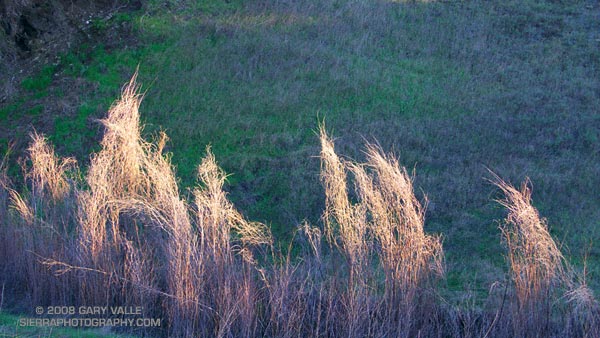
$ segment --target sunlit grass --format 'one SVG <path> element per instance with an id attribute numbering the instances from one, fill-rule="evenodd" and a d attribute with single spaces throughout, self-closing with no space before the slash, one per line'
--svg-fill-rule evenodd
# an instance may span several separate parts
<path id="1" fill-rule="evenodd" d="M 47 131 L 58 152 L 86 162 L 100 136 L 101 126 L 96 120 L 102 117 L 122 85 L 140 64 L 141 81 L 148 95 L 141 108 L 148 135 L 164 129 L 171 137 L 165 148 L 171 155 L 183 191 L 194 186 L 198 157 L 209 143 L 222 168 L 230 173 L 225 189 L 247 217 L 271 224 L 278 238 L 289 238 L 296 226 L 306 219 L 317 225 L 324 206 L 319 180 L 315 126 L 323 116 L 336 135 L 339 151 L 358 161 L 364 158 L 361 141 L 378 139 L 383 148 L 393 150 L 408 168 L 417 168 L 416 193 L 426 190 L 431 203 L 426 215 L 431 230 L 446 233 L 446 257 L 457 285 L 476 283 L 475 289 L 486 291 L 505 266 L 494 220 L 504 217 L 501 210 L 491 202 L 493 189 L 482 180 L 488 166 L 516 182 L 529 175 L 536 184 L 536 206 L 549 220 L 551 234 L 565 239 L 576 264 L 581 264 L 582 249 L 599 238 L 598 196 L 590 187 L 598 185 L 598 82 L 597 20 L 586 2 L 563 3 L 546 1 L 442 2 L 336 1 L 328 0 L 309 3 L 153 1 L 144 12 L 118 19 L 132 22 L 138 44 L 118 48 L 90 45 L 63 56 L 54 70 L 63 76 L 88 84 L 93 90 L 83 93 L 63 110 L 39 110 L 43 105 L 33 101 L 55 96 L 47 68 L 22 85 L 31 98 L 0 107 L 0 118 L 12 133 L 2 137 L 5 144 L 15 137 L 26 140 L 27 124 Z M 589 275 L 597 277 L 600 267 L 590 258 Z M 591 287 L 597 288 L 598 278 L 589 278 Z M 591 258 L 597 257 L 597 250 L 591 249 Z"/>
<path id="2" fill-rule="evenodd" d="M 378 336 L 462 336 L 469 335 L 519 336 L 558 335 L 566 337 L 595 336 L 599 331 L 600 307 L 587 283 L 587 268 L 580 275 L 566 260 L 531 201 L 531 189 L 525 184 L 519 191 L 493 174 L 493 181 L 506 196 L 499 203 L 508 209 L 506 223 L 500 227 L 508 252 L 511 285 L 504 280 L 492 283 L 483 309 L 470 299 L 471 289 L 462 289 L 467 303 L 454 305 L 437 291 L 446 271 L 441 237 L 425 232 L 426 197 L 417 198 L 413 184 L 414 179 L 393 154 L 388 154 L 377 144 L 366 143 L 364 163 L 339 157 L 323 124 L 319 125 L 320 148 L 320 177 L 324 190 L 325 207 L 320 228 L 305 222 L 295 232 L 302 237 L 297 259 L 292 257 L 295 242 L 291 241 L 286 252 L 276 246 L 270 226 L 247 220 L 229 200 L 224 188 L 227 175 L 208 146 L 197 168 L 198 181 L 191 196 L 182 194 L 169 154 L 164 154 L 168 136 L 159 132 L 152 141 L 145 140 L 139 110 L 142 97 L 135 72 L 101 122 L 104 128 L 99 151 L 91 154 L 89 163 L 82 172 L 73 158 L 60 158 L 44 136 L 33 132 L 23 167 L 23 184 L 18 189 L 6 171 L 6 161 L 0 162 L 0 266 L 7 274 L 2 284 L 2 303 L 7 286 L 10 302 L 21 301 L 19 294 L 24 294 L 28 305 L 67 302 L 73 307 L 83 304 L 134 304 L 144 309 L 144 315 L 160 318 L 164 326 L 139 329 L 143 334 L 181 336 L 249 336 L 284 337 L 297 334 L 361 337 L 371 334 Z M 501 297 L 493 291 L 503 283 L 505 292 Z M 354 184 L 354 196 L 348 186 L 351 180 Z"/>

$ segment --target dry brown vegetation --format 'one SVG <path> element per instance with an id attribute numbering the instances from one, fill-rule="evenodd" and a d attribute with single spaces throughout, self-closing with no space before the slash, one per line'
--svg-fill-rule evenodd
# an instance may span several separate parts
<path id="1" fill-rule="evenodd" d="M 323 126 L 320 132 L 322 151 L 322 178 L 325 187 L 326 207 L 324 218 L 325 229 L 329 240 L 339 248 L 346 258 L 349 271 L 349 288 L 358 288 L 351 293 L 350 308 L 361 313 L 355 308 L 368 305 L 361 292 L 378 288 L 365 286 L 372 261 L 370 256 L 373 252 L 378 258 L 384 274 L 384 295 L 378 308 L 383 309 L 385 321 L 394 324 L 402 336 L 412 335 L 411 327 L 424 313 L 414 313 L 424 300 L 420 298 L 422 289 L 433 272 L 443 276 L 443 252 L 440 238 L 426 235 L 424 231 L 424 209 L 414 194 L 411 180 L 405 168 L 401 167 L 395 158 L 386 156 L 380 149 L 373 145 L 367 145 L 367 163 L 361 164 L 343 161 L 335 154 L 333 143 L 326 133 Z M 347 172 L 351 172 L 355 177 L 357 195 L 361 202 L 351 205 L 347 191 Z M 357 314 L 350 317 L 357 321 L 365 320 Z M 350 331 L 350 336 L 356 336 L 356 332 Z M 374 279 L 376 284 L 378 276 L 369 276 Z M 359 323 L 350 322 L 352 328 Z"/>
<path id="2" fill-rule="evenodd" d="M 445 271 L 441 236 L 425 233 L 425 203 L 415 196 L 412 178 L 396 157 L 386 154 L 375 145 L 366 145 L 366 163 L 345 160 L 336 154 L 333 141 L 321 126 L 321 177 L 326 195 L 322 229 L 305 223 L 298 228 L 296 240 L 289 245 L 286 255 L 278 248 L 267 225 L 246 220 L 228 199 L 223 187 L 227 177 L 208 148 L 198 168 L 198 184 L 189 199 L 182 196 L 169 157 L 163 153 L 167 138 L 161 133 L 154 144 L 143 139 L 138 108 L 141 100 L 134 76 L 102 122 L 105 132 L 100 151 L 93 155 L 84 176 L 73 159 L 60 159 L 43 136 L 33 133 L 27 161 L 23 163 L 25 183 L 23 191 L 17 192 L 5 172 L 4 161 L 0 175 L 0 243 L 1 283 L 7 286 L 8 303 L 12 309 L 30 311 L 31 305 L 80 305 L 99 304 L 144 306 L 146 316 L 162 317 L 166 326 L 140 333 L 192 337 L 314 337 L 405 337 L 530 336 L 593 337 L 599 334 L 598 304 L 585 281 L 585 271 L 576 283 L 574 270 L 567 262 L 549 232 L 546 223 L 531 204 L 531 190 L 525 183 L 519 191 L 496 176 L 493 180 L 506 196 L 501 202 L 510 212 L 501 229 L 506 243 L 512 284 L 500 302 L 490 300 L 483 307 L 454 307 L 436 291 Z M 500 309 L 486 306 L 500 303 Z"/>
<path id="3" fill-rule="evenodd" d="M 530 182 L 527 178 L 518 189 L 507 183 L 492 172 L 493 178 L 492 182 L 503 191 L 505 198 L 498 202 L 508 210 L 508 215 L 501 229 L 508 251 L 507 256 L 516 299 L 513 318 L 513 325 L 516 333 L 521 336 L 547 336 L 551 334 L 552 314 L 557 291 L 561 289 L 565 291 L 569 303 L 574 304 L 574 311 L 570 314 L 576 317 L 576 326 L 584 336 L 597 336 L 598 328 L 593 318 L 598 309 L 592 291 L 588 288 L 583 278 L 576 286 L 573 269 L 567 261 L 549 232 L 546 220 L 541 218 L 537 210 L 532 206 Z"/>

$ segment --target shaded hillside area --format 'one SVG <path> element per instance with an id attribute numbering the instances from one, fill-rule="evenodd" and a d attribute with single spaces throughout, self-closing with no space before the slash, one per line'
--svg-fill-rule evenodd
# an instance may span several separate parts
<path id="1" fill-rule="evenodd" d="M 596 190 L 600 183 L 600 9 L 596 1 L 507 1 L 413 2 L 322 0 L 316 1 L 150 1 L 122 9 L 116 2 L 55 1 L 3 3 L 2 69 L 3 83 L 0 106 L 0 143 L 3 151 L 13 142 L 11 176 L 21 175 L 16 162 L 29 142 L 28 134 L 34 129 L 47 135 L 61 156 L 75 156 L 81 164 L 89 163 L 89 154 L 97 150 L 102 128 L 97 119 L 101 119 L 139 64 L 139 81 L 148 95 L 140 109 L 146 137 L 165 129 L 170 138 L 165 148 L 172 156 L 182 187 L 192 187 L 196 181 L 196 168 L 207 144 L 211 144 L 217 162 L 230 174 L 226 188 L 233 202 L 247 218 L 270 224 L 277 239 L 288 240 L 296 227 L 305 220 L 320 225 L 325 198 L 319 179 L 319 145 L 316 129 L 320 119 L 331 130 L 340 153 L 357 161 L 364 161 L 363 142 L 377 140 L 385 151 L 395 153 L 403 165 L 415 171 L 414 186 L 419 199 L 429 198 L 424 222 L 426 231 L 442 234 L 448 268 L 448 291 L 462 294 L 465 286 L 486 293 L 492 282 L 504 278 L 507 265 L 498 225 L 506 212 L 494 201 L 500 194 L 489 181 L 488 167 L 515 184 L 528 176 L 533 183 L 533 203 L 548 220 L 550 232 L 565 245 L 567 255 L 580 267 L 587 254 L 591 284 L 598 289 L 600 250 L 600 196 Z M 31 13 L 55 13 L 59 7 L 63 14 L 46 16 Z"/>
<path id="2" fill-rule="evenodd" d="M 141 9 L 142 4 L 140 0 L 128 1 L 102 0 L 79 0 L 75 1 L 55 0 L 48 1 L 32 0 L 0 1 L 0 75 L 2 73 L 0 93 L 0 102 L 4 103 L 18 94 L 20 81 L 32 72 L 30 68 L 38 69 L 43 64 L 56 61 L 56 57 L 85 42 L 97 42 L 98 36 L 92 22 L 107 20 L 117 13 L 121 12 Z"/>

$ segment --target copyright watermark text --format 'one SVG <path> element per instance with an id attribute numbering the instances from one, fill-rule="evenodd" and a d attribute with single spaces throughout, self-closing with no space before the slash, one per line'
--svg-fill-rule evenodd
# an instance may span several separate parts
<path id="1" fill-rule="evenodd" d="M 37 306 L 34 311 L 39 317 L 23 317 L 18 319 L 18 325 L 22 327 L 124 327 L 158 327 L 162 326 L 162 318 L 146 318 L 143 313 L 143 307 L 139 306 L 48 306 Z"/>
<path id="2" fill-rule="evenodd" d="M 24 327 L 161 327 L 161 318 L 19 318 L 18 325 Z"/>

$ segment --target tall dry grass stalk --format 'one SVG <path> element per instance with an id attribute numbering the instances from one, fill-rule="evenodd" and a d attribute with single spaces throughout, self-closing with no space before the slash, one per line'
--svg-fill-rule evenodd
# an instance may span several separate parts
<path id="1" fill-rule="evenodd" d="M 441 237 L 428 235 L 424 232 L 424 219 L 425 209 L 414 194 L 411 178 L 395 157 L 384 154 L 379 147 L 369 144 L 366 151 L 367 163 L 362 165 L 351 164 L 350 169 L 355 178 L 358 195 L 368 211 L 370 217 L 369 228 L 377 243 L 376 250 L 385 275 L 385 308 L 390 312 L 387 316 L 400 325 L 400 331 L 404 334 L 410 334 L 410 327 L 415 321 L 417 303 L 423 303 L 424 299 L 417 299 L 433 276 L 443 276 L 444 272 Z"/>
<path id="2" fill-rule="evenodd" d="M 6 260 L 5 269 L 15 274 L 17 282 L 27 286 L 31 292 L 30 296 L 33 302 L 44 304 L 55 301 L 64 301 L 71 298 L 68 291 L 72 280 L 65 279 L 57 283 L 53 281 L 52 273 L 39 263 L 41 256 L 62 260 L 67 258 L 72 241 L 71 233 L 73 217 L 69 211 L 73 206 L 74 181 L 69 179 L 69 175 L 77 170 L 76 161 L 70 158 L 60 159 L 43 136 L 35 133 L 31 134 L 32 141 L 28 150 L 27 160 L 21 162 L 25 182 L 21 193 L 17 192 L 12 186 L 5 174 L 1 183 L 4 197 L 8 197 L 10 209 L 15 210 L 15 214 L 3 212 L 5 225 L 2 235 L 11 240 L 4 242 L 6 251 L 11 253 Z"/>
<path id="3" fill-rule="evenodd" d="M 35 132 L 30 135 L 32 140 L 28 150 L 28 161 L 22 162 L 22 167 L 27 190 L 21 195 L 4 182 L 3 186 L 10 196 L 12 206 L 21 216 L 26 223 L 31 225 L 35 222 L 41 223 L 46 227 L 58 230 L 60 225 L 64 226 L 69 220 L 65 219 L 65 210 L 60 208 L 60 204 L 68 203 L 74 190 L 74 182 L 68 178 L 68 172 L 74 172 L 77 168 L 76 161 L 72 158 L 60 158 L 56 155 L 52 146 L 48 144 L 47 139 L 43 136 Z M 63 233 L 67 229 L 61 229 Z M 3 181 L 8 182 L 7 178 Z"/>
<path id="4" fill-rule="evenodd" d="M 80 236 L 81 246 L 90 254 L 92 259 L 98 259 L 105 245 L 111 241 L 116 244 L 119 240 L 119 216 L 121 209 L 125 207 L 122 202 L 133 199 L 149 189 L 150 178 L 146 177 L 142 167 L 151 147 L 141 139 L 141 133 L 139 121 L 139 109 L 140 99 L 135 82 L 137 74 L 134 74 L 129 84 L 125 86 L 120 100 L 111 107 L 106 118 L 101 121 L 105 127 L 105 133 L 101 142 L 101 151 L 92 156 L 86 179 L 88 189 L 79 192 L 79 222 L 81 226 Z"/>
<path id="5" fill-rule="evenodd" d="M 247 221 L 234 207 L 228 200 L 223 189 L 226 178 L 226 174 L 217 164 L 214 156 L 208 147 L 206 154 L 198 168 L 198 176 L 203 186 L 194 190 L 195 201 L 197 209 L 198 222 L 200 226 L 201 237 L 210 239 L 212 245 L 211 250 L 215 252 L 230 252 L 228 245 L 230 244 L 232 229 L 236 234 L 243 247 L 262 245 L 272 245 L 272 236 L 268 227 L 260 223 Z M 252 256 L 247 256 L 248 261 L 252 261 Z"/>
<path id="6" fill-rule="evenodd" d="M 415 322 L 415 311 L 418 303 L 423 303 L 423 300 L 416 301 L 432 275 L 443 275 L 443 252 L 440 238 L 424 234 L 424 209 L 414 194 L 411 180 L 407 172 L 394 157 L 385 155 L 378 147 L 369 144 L 366 151 L 367 163 L 361 164 L 341 160 L 335 153 L 333 143 L 322 126 L 320 130 L 322 171 L 321 176 L 325 188 L 326 202 L 326 209 L 324 214 L 325 232 L 329 241 L 339 248 L 349 264 L 350 282 L 360 281 L 366 283 L 367 275 L 365 274 L 371 253 L 376 252 L 385 276 L 384 301 L 385 316 L 388 325 L 394 323 L 393 331 L 403 335 L 410 335 Z M 348 197 L 347 184 L 347 171 L 354 175 L 356 189 L 359 201 L 353 205 Z M 351 299 L 355 301 L 359 307 L 368 305 L 367 294 L 359 294 L 361 289 L 349 289 Z M 356 315 L 350 319 L 360 319 Z"/>
<path id="7" fill-rule="evenodd" d="M 351 204 L 348 196 L 347 179 L 347 165 L 339 158 L 335 152 L 333 141 L 327 135 L 323 125 L 320 129 L 321 153 L 321 177 L 325 190 L 325 209 L 323 217 L 324 225 L 324 233 L 329 242 L 337 247 L 344 256 L 350 269 L 349 276 L 351 285 L 361 276 L 367 259 L 369 246 L 367 242 L 367 220 L 364 205 L 360 204 Z"/>
<path id="8" fill-rule="evenodd" d="M 255 301 L 258 296 L 254 268 L 257 263 L 253 253 L 253 248 L 262 245 L 272 246 L 272 237 L 268 228 L 261 223 L 249 222 L 239 213 L 227 199 L 223 187 L 227 175 L 219 168 L 211 151 L 207 147 L 207 154 L 198 167 L 198 175 L 201 185 L 194 190 L 195 204 L 195 216 L 197 247 L 193 256 L 196 278 L 195 288 L 202 291 L 199 299 L 212 310 L 202 314 L 211 325 L 203 328 L 207 335 L 221 337 L 236 334 L 251 335 L 256 329 Z"/>
<path id="9" fill-rule="evenodd" d="M 56 156 L 53 148 L 47 142 L 47 138 L 35 132 L 31 135 L 32 141 L 28 149 L 29 157 L 31 161 L 31 169 L 27 171 L 27 178 L 31 180 L 32 192 L 35 195 L 39 195 L 43 198 L 48 194 L 55 202 L 65 198 L 72 188 L 68 181 L 66 173 L 75 167 L 76 161 L 72 158 L 67 158 L 61 159 Z"/>
<path id="10" fill-rule="evenodd" d="M 323 215 L 324 233 L 329 243 L 337 248 L 346 260 L 348 271 L 348 280 L 346 292 L 342 294 L 343 303 L 344 321 L 347 325 L 347 336 L 360 336 L 364 329 L 365 323 L 368 319 L 370 305 L 366 277 L 370 246 L 368 242 L 367 233 L 368 229 L 365 206 L 361 204 L 352 204 L 348 196 L 347 181 L 347 166 L 335 153 L 333 141 L 327 135 L 324 126 L 320 126 L 321 155 L 321 180 L 325 189 L 325 210 Z"/>
<path id="11" fill-rule="evenodd" d="M 508 251 L 508 258 L 517 301 L 517 313 L 514 319 L 514 324 L 518 334 L 527 336 L 548 333 L 552 311 L 553 291 L 562 286 L 571 287 L 570 268 L 559 248 L 549 232 L 546 220 L 540 217 L 538 212 L 531 203 L 531 191 L 529 179 L 524 181 L 519 190 L 506 182 L 492 172 L 493 177 L 492 182 L 501 189 L 505 197 L 498 202 L 508 209 L 508 215 L 501 229 Z"/>
<path id="12" fill-rule="evenodd" d="M 74 264 L 105 272 L 92 278 L 87 278 L 81 286 L 81 298 L 98 303 L 110 300 L 114 301 L 115 294 L 128 292 L 140 296 L 130 284 L 148 285 L 145 281 L 153 279 L 153 272 L 142 262 L 153 259 L 143 247 L 153 247 L 137 234 L 145 227 L 139 224 L 140 219 L 158 227 L 163 225 L 160 211 L 153 207 L 156 203 L 150 197 L 154 177 L 150 175 L 157 163 L 148 163 L 156 159 L 154 152 L 156 147 L 142 140 L 138 109 L 141 97 L 137 92 L 138 88 L 135 82 L 137 73 L 123 89 L 121 98 L 112 105 L 105 119 L 101 121 L 105 128 L 105 132 L 101 142 L 101 150 L 92 156 L 85 179 L 86 187 L 77 190 L 78 246 Z M 147 279 L 139 278 L 147 275 Z M 168 176 L 161 179 L 169 180 Z"/>
<path id="13" fill-rule="evenodd" d="M 424 216 L 425 210 L 414 194 L 412 182 L 405 168 L 401 166 L 395 157 L 386 155 L 378 148 L 372 145 L 367 146 L 367 165 L 352 165 L 351 169 L 355 176 L 360 198 L 366 204 L 372 219 L 369 225 L 379 244 L 380 258 L 391 281 L 398 284 L 402 292 L 406 293 L 410 290 L 415 290 L 432 271 L 439 275 L 444 275 L 443 254 L 440 236 L 427 235 L 424 230 Z M 372 169 L 372 175 L 367 174 L 366 169 Z"/>

